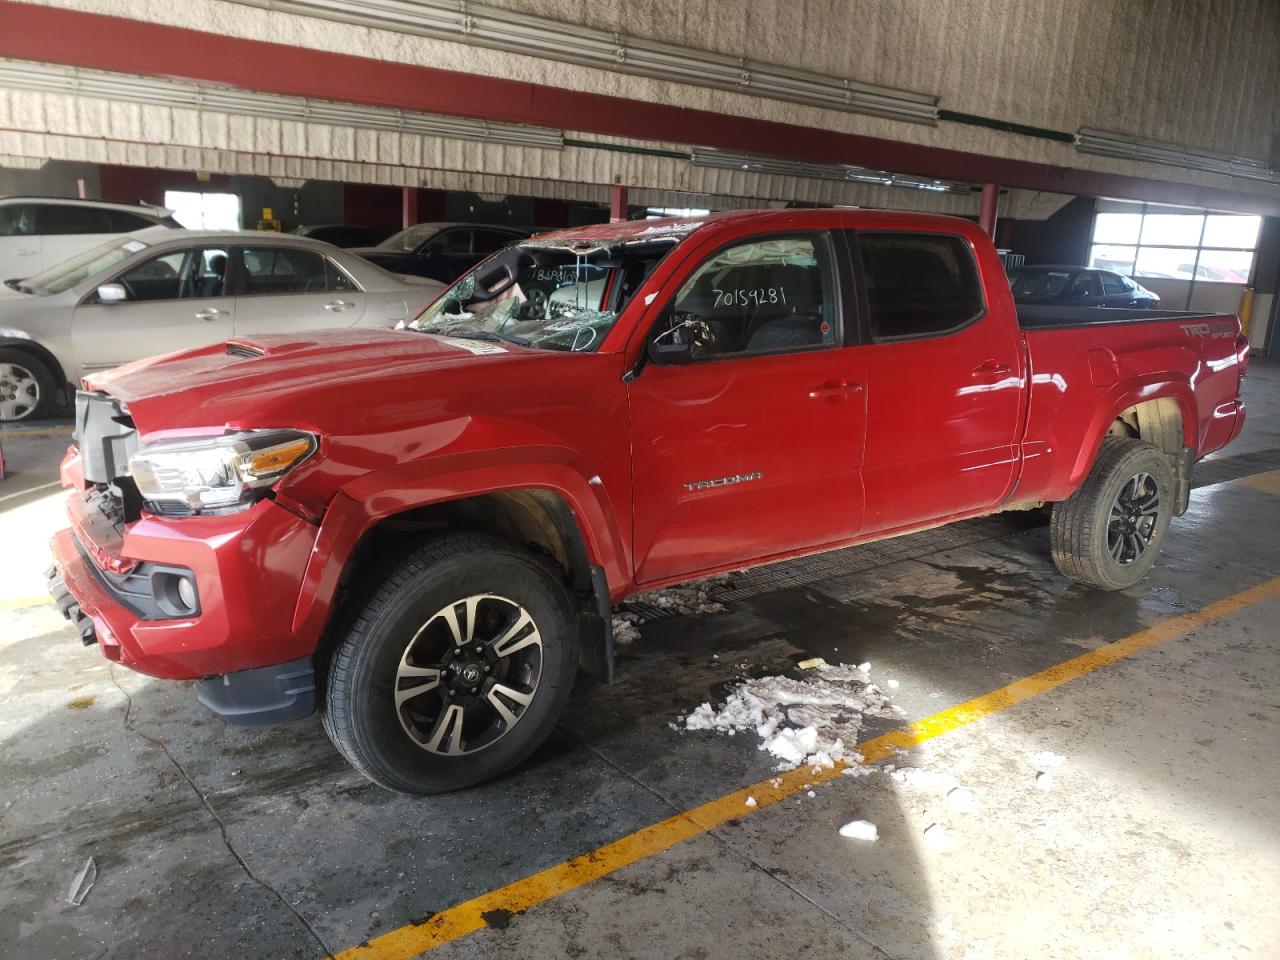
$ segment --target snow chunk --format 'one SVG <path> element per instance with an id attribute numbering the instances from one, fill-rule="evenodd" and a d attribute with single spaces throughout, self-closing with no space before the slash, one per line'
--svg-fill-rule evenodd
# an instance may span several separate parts
<path id="1" fill-rule="evenodd" d="M 748 796 L 745 801 L 745 806 L 750 808 L 754 808 L 757 806 L 757 802 L 753 796 Z"/>
<path id="2" fill-rule="evenodd" d="M 865 671 L 853 666 L 821 664 L 807 671 L 804 681 L 778 675 L 748 680 L 735 686 L 719 709 L 706 702 L 698 706 L 683 721 L 686 730 L 707 730 L 727 734 L 752 729 L 761 740 L 760 747 L 779 759 L 781 769 L 793 769 L 805 764 L 818 772 L 850 758 L 861 760 L 844 745 L 856 743 L 865 715 L 894 715 L 884 693 L 868 681 Z"/>
<path id="3" fill-rule="evenodd" d="M 946 799 L 950 807 L 958 812 L 971 814 L 979 812 L 981 807 L 975 796 L 966 788 L 962 786 L 958 786 L 949 790 L 946 794 Z"/>
<path id="4" fill-rule="evenodd" d="M 1042 769 L 1054 768 L 1064 765 L 1067 761 L 1066 757 L 1052 751 L 1045 750 L 1039 752 L 1035 755 L 1034 760 L 1038 768 Z"/>
<path id="5" fill-rule="evenodd" d="M 887 686 L 891 689 L 898 689 L 901 683 L 896 679 L 889 679 L 887 682 Z"/>
<path id="6" fill-rule="evenodd" d="M 628 645 L 642 638 L 638 626 L 640 619 L 639 615 L 623 612 L 613 614 L 612 621 L 614 640 L 617 645 Z"/>
<path id="7" fill-rule="evenodd" d="M 1042 791 L 1047 791 L 1051 789 L 1053 785 L 1053 774 L 1049 771 L 1040 771 L 1036 773 L 1035 783 L 1036 787 Z"/>
<path id="8" fill-rule="evenodd" d="M 878 837 L 878 830 L 876 825 L 866 820 L 854 820 L 840 827 L 839 834 L 843 837 L 860 840 L 875 841 Z"/>
<path id="9" fill-rule="evenodd" d="M 952 850 L 955 845 L 955 837 L 940 824 L 933 823 L 923 831 L 924 838 L 936 849 L 943 851 Z"/>

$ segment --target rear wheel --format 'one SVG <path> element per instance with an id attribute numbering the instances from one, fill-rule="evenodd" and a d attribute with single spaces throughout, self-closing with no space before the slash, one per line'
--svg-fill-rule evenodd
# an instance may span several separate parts
<path id="1" fill-rule="evenodd" d="M 0 421 L 8 422 L 32 420 L 47 414 L 53 405 L 55 388 L 53 375 L 45 364 L 24 350 L 0 348 Z"/>
<path id="2" fill-rule="evenodd" d="M 391 790 L 421 794 L 460 789 L 500 775 L 526 758 L 549 734 L 567 701 L 578 660 L 571 599 L 555 569 L 540 559 L 491 537 L 465 534 L 447 537 L 418 549 L 391 570 L 363 608 L 332 655 L 326 684 L 325 727 L 337 748 L 366 777 Z"/>
<path id="3" fill-rule="evenodd" d="M 1172 469 L 1164 454 L 1152 444 L 1129 438 L 1107 437 L 1087 481 L 1070 499 L 1054 504 L 1050 528 L 1053 559 L 1061 572 L 1076 581 L 1107 590 L 1118 590 L 1135 584 L 1154 565 L 1172 516 L 1174 501 L 1174 479 Z"/>

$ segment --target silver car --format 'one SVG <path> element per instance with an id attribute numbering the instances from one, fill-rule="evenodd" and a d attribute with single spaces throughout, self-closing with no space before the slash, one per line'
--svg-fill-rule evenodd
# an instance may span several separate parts
<path id="1" fill-rule="evenodd" d="M 0 421 L 28 420 L 47 414 L 65 384 L 78 382 L 87 373 L 143 358 L 255 334 L 356 326 L 389 327 L 414 316 L 444 288 L 440 283 L 415 277 L 400 277 L 330 244 L 295 236 L 252 231 L 188 231 L 156 227 L 115 238 L 43 272 L 0 288 Z"/>

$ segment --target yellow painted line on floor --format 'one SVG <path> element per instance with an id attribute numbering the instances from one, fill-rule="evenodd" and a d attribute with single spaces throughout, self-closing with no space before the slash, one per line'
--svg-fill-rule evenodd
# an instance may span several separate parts
<path id="1" fill-rule="evenodd" d="M 52 597 L 46 593 L 41 595 L 9 599 L 0 599 L 0 611 L 6 611 L 24 609 L 44 605 L 52 604 Z"/>
<path id="2" fill-rule="evenodd" d="M 829 781 L 841 775 L 844 764 L 816 773 L 803 768 L 754 784 L 637 831 L 607 845 L 447 909 L 421 923 L 403 926 L 336 955 L 337 960 L 407 960 L 487 926 L 486 913 L 502 916 L 527 910 L 694 837 L 795 795 L 809 785 Z M 1200 609 L 1159 622 L 1133 634 L 894 731 L 858 744 L 864 763 L 876 762 L 1037 696 L 1195 628 L 1280 595 L 1279 576 Z M 744 805 L 748 795 L 757 800 L 754 809 Z"/>
<path id="3" fill-rule="evenodd" d="M 1231 483 L 1263 492 L 1280 496 L 1280 470 L 1274 470 L 1238 479 Z"/>

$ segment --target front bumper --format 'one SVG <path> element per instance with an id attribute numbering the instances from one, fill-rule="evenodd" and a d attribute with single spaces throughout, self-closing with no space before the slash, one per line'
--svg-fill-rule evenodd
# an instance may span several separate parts
<path id="1" fill-rule="evenodd" d="M 78 608 L 85 640 L 96 639 L 106 657 L 137 671 L 165 679 L 199 679 L 287 663 L 314 654 L 319 636 L 293 630 L 293 621 L 302 582 L 317 535 L 316 526 L 266 500 L 241 513 L 214 517 L 191 517 L 173 520 L 146 515 L 126 527 L 122 537 L 96 517 L 83 492 L 75 489 L 68 497 L 69 526 L 50 541 L 57 573 Z M 170 568 L 189 571 L 198 588 L 199 614 L 186 617 L 168 617 L 131 600 L 120 587 L 130 572 L 148 568 Z M 92 637 L 86 636 L 85 619 L 92 625 Z"/>

